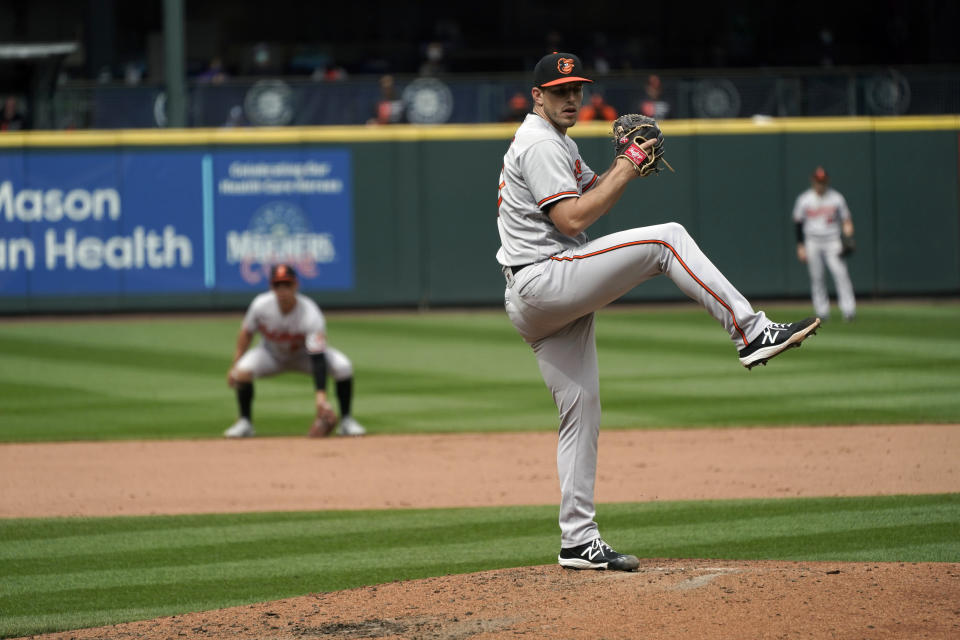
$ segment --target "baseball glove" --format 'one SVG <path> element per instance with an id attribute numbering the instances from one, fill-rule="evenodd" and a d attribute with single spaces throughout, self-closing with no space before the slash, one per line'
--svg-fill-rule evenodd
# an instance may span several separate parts
<path id="1" fill-rule="evenodd" d="M 317 409 L 317 416 L 312 424 L 308 433 L 308 437 L 315 438 L 326 437 L 330 435 L 338 424 L 338 416 L 328 402 Z"/>
<path id="2" fill-rule="evenodd" d="M 856 244 L 854 235 L 841 235 L 841 246 L 842 244 L 841 255 L 842 257 L 846 257 L 854 253 L 856 249 Z"/>
<path id="3" fill-rule="evenodd" d="M 616 119 L 613 124 L 613 143 L 615 150 L 615 158 L 624 157 L 631 161 L 641 178 L 661 172 L 661 163 L 673 171 L 672 167 L 666 161 L 663 156 L 664 152 L 663 135 L 655 119 L 639 114 L 626 114 Z M 652 139 L 656 140 L 654 146 L 646 152 L 640 148 L 642 144 Z"/>

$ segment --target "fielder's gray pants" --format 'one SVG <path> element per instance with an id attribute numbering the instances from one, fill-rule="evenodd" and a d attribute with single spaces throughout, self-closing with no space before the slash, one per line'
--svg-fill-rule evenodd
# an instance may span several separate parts
<path id="1" fill-rule="evenodd" d="M 805 242 L 808 269 L 811 282 L 811 296 L 816 315 L 824 319 L 830 316 L 830 305 L 824 271 L 824 263 L 830 271 L 836 288 L 838 306 L 844 318 L 855 315 L 855 300 L 853 286 L 844 260 L 841 256 L 842 244 L 840 236 L 829 238 L 808 238 Z"/>
<path id="2" fill-rule="evenodd" d="M 249 349 L 237 362 L 234 366 L 234 371 L 250 371 L 255 379 L 264 378 L 288 371 L 298 371 L 303 373 L 312 374 L 313 370 L 312 360 L 305 348 L 287 358 L 279 358 L 267 348 L 262 340 L 257 345 Z M 353 366 L 347 355 L 327 344 L 324 352 L 326 357 L 328 369 L 332 378 L 336 381 L 344 380 L 353 376 Z"/>
<path id="3" fill-rule="evenodd" d="M 769 322 L 763 312 L 755 312 L 747 301 L 712 264 L 681 225 L 672 223 L 623 231 L 597 239 L 521 270 L 516 276 L 506 269 L 505 309 L 514 326 L 534 350 L 544 381 L 552 394 L 559 412 L 557 464 L 562 497 L 559 518 L 562 548 L 586 543 L 599 535 L 595 519 L 594 490 L 601 411 L 593 312 L 616 300 L 637 285 L 659 274 L 666 274 L 684 293 L 701 304 L 725 329 L 738 349 L 752 341 Z"/>

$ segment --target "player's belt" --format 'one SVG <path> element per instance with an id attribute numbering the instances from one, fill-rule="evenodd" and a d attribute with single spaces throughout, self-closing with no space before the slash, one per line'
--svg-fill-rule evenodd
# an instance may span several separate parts
<path id="1" fill-rule="evenodd" d="M 512 288 L 514 281 L 514 275 L 527 267 L 531 266 L 534 263 L 529 263 L 524 265 L 510 266 L 502 266 L 502 271 L 506 280 L 507 287 Z"/>

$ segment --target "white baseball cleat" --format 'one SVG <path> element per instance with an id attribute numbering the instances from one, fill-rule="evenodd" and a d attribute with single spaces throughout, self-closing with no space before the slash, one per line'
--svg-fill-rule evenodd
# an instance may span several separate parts
<path id="1" fill-rule="evenodd" d="M 339 422 L 337 429 L 338 435 L 347 436 L 360 436 L 366 434 L 366 429 L 350 416 L 344 416 Z"/>
<path id="2" fill-rule="evenodd" d="M 247 418 L 240 418 L 230 427 L 224 432 L 224 436 L 228 438 L 236 438 L 251 437 L 255 435 L 255 432 L 252 424 Z"/>

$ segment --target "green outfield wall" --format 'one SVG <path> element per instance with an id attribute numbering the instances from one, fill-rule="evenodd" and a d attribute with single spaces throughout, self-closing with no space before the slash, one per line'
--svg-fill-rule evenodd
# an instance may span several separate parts
<path id="1" fill-rule="evenodd" d="M 796 261 L 792 205 L 815 165 L 823 165 L 850 205 L 857 232 L 858 249 L 848 262 L 858 296 L 947 295 L 960 293 L 960 197 L 958 193 L 960 116 L 912 118 L 850 118 L 664 121 L 667 155 L 676 172 L 634 182 L 613 211 L 590 229 L 591 237 L 631 227 L 674 221 L 684 224 L 710 258 L 744 294 L 754 298 L 805 297 L 809 286 L 806 268 Z M 333 290 L 304 288 L 325 307 L 494 305 L 502 303 L 503 280 L 494 257 L 499 244 L 496 226 L 497 177 L 516 124 L 451 126 L 339 127 L 228 130 L 223 129 L 45 132 L 8 133 L 0 137 L 0 154 L 46 155 L 95 152 L 122 156 L 128 149 L 243 149 L 273 151 L 348 149 L 352 172 L 352 286 Z M 250 292 L 215 290 L 185 293 L 174 288 L 148 294 L 70 295 L 0 295 L 0 313 L 158 309 L 240 308 L 249 301 Z M 607 124 L 582 124 L 570 130 L 586 162 L 600 173 L 610 165 L 612 153 Z M 683 297 L 667 279 L 657 278 L 628 294 L 627 300 L 669 300 Z M 30 162 L 25 160 L 25 183 L 30 183 Z"/>

